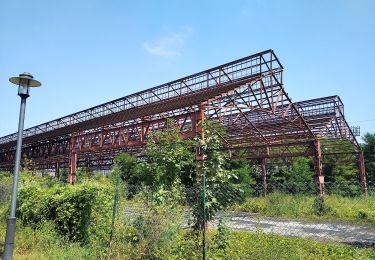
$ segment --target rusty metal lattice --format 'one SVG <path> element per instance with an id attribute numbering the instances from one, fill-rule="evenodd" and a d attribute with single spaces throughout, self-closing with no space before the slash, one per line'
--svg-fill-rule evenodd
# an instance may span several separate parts
<path id="1" fill-rule="evenodd" d="M 33 168 L 57 170 L 61 167 L 70 167 L 70 181 L 74 181 L 76 168 L 84 166 L 95 169 L 109 169 L 113 163 L 113 157 L 121 151 L 136 154 L 142 150 L 147 141 L 148 134 L 157 131 L 162 131 L 166 126 L 167 119 L 173 121 L 186 139 L 193 137 L 199 132 L 197 122 L 203 118 L 221 123 L 226 131 L 225 142 L 232 158 L 262 159 L 265 168 L 266 158 L 282 158 L 300 156 L 314 156 L 316 179 L 320 186 L 324 179 L 321 166 L 326 155 L 355 154 L 358 161 L 360 183 L 366 183 L 362 151 L 356 139 L 357 130 L 350 128 L 344 116 L 344 105 L 338 96 L 333 96 L 297 102 L 293 102 L 284 89 L 282 76 L 283 67 L 273 51 L 267 50 L 220 66 L 115 100 L 24 130 L 23 156 L 32 160 Z M 9 169 L 13 167 L 15 143 L 17 132 L 0 138 L 0 169 Z"/>

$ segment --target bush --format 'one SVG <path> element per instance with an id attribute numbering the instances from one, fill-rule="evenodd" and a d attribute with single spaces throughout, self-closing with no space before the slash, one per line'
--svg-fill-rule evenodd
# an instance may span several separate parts
<path id="1" fill-rule="evenodd" d="M 222 219 L 220 219 L 218 225 L 216 234 L 213 237 L 213 250 L 215 250 L 221 253 L 223 257 L 226 255 L 226 249 L 228 248 L 229 244 L 229 240 L 230 230 L 225 224 Z"/>
<path id="2" fill-rule="evenodd" d="M 183 219 L 182 210 L 178 207 L 171 207 L 167 204 L 162 206 L 154 205 L 144 208 L 141 212 L 137 212 L 135 208 L 130 209 L 131 205 L 126 201 L 120 207 L 120 213 L 116 221 L 113 241 L 110 252 L 105 255 L 110 258 L 114 258 L 118 257 L 122 259 L 165 259 L 172 254 L 173 249 L 177 246 L 178 235 L 181 230 Z"/>
<path id="3" fill-rule="evenodd" d="M 17 214 L 22 224 L 36 228 L 41 222 L 49 220 L 53 221 L 56 231 L 70 240 L 74 242 L 86 243 L 92 240 L 103 240 L 109 232 L 110 226 L 109 222 L 112 203 L 112 189 L 109 185 L 94 183 L 83 183 L 79 185 L 72 186 L 70 185 L 66 186 L 56 185 L 50 188 L 33 182 L 20 188 L 19 193 L 19 200 Z"/>
<path id="4" fill-rule="evenodd" d="M 327 214 L 332 211 L 331 207 L 327 206 L 325 202 L 324 203 L 324 198 L 320 196 L 319 196 L 315 198 L 314 203 L 312 209 L 313 209 L 313 213 L 319 216 L 322 216 Z"/>

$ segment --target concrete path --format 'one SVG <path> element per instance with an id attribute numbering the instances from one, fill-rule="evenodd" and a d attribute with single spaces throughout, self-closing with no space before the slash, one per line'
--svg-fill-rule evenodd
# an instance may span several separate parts
<path id="1" fill-rule="evenodd" d="M 216 226 L 220 218 L 224 219 L 226 223 L 230 228 L 238 230 L 253 231 L 261 230 L 265 233 L 271 233 L 288 236 L 301 237 L 322 241 L 334 241 L 361 246 L 375 246 L 375 228 L 353 224 L 345 222 L 319 221 L 290 220 L 274 217 L 261 217 L 257 214 L 242 212 L 220 212 L 211 224 L 212 226 Z"/>
<path id="2" fill-rule="evenodd" d="M 257 214 L 245 212 L 240 212 L 227 211 L 217 213 L 213 220 L 208 225 L 212 227 L 216 227 L 220 219 L 223 219 L 228 227 L 234 230 L 239 230 L 255 232 L 260 230 L 265 233 L 270 234 L 275 234 L 287 236 L 308 238 L 319 241 L 327 241 L 340 242 L 352 245 L 364 247 L 375 247 L 375 227 L 371 227 L 363 225 L 346 222 L 333 221 L 301 220 L 296 220 L 286 219 L 279 217 L 264 217 Z M 125 214 L 132 218 L 138 215 L 142 215 L 146 213 L 145 208 L 141 207 L 125 207 Z M 186 209 L 185 214 L 186 220 L 191 219 L 191 212 Z M 185 227 L 189 227 L 191 223 L 186 222 L 183 226 Z"/>

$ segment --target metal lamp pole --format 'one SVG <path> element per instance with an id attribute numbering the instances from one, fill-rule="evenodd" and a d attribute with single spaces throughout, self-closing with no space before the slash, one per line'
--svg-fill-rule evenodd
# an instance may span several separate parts
<path id="1" fill-rule="evenodd" d="M 18 182 L 20 163 L 22 147 L 22 142 L 23 132 L 25 113 L 26 104 L 26 100 L 29 96 L 29 87 L 40 87 L 41 83 L 38 81 L 33 79 L 33 77 L 30 73 L 24 72 L 17 77 L 13 77 L 9 79 L 10 82 L 18 86 L 18 94 L 21 98 L 20 112 L 19 119 L 18 131 L 15 163 L 14 172 L 13 185 L 12 190 L 11 205 L 9 217 L 7 223 L 7 227 L 5 240 L 4 247 L 3 259 L 8 260 L 12 259 L 13 255 L 14 247 L 15 229 L 16 223 L 16 201 L 18 186 Z"/>

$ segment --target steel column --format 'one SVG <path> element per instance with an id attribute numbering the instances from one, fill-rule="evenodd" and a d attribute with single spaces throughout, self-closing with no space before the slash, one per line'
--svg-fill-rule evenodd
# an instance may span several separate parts
<path id="1" fill-rule="evenodd" d="M 363 151 L 360 151 L 358 154 L 358 160 L 359 176 L 359 180 L 360 184 L 363 194 L 365 194 L 367 197 L 367 185 L 366 178 L 365 165 Z"/>
<path id="2" fill-rule="evenodd" d="M 75 151 L 71 151 L 70 156 L 70 167 L 68 179 L 68 182 L 73 185 L 76 183 L 76 178 L 77 160 L 77 153 Z"/>
<path id="3" fill-rule="evenodd" d="M 267 184 L 266 167 L 266 158 L 262 158 L 262 196 L 266 196 L 267 194 Z"/>
<path id="4" fill-rule="evenodd" d="M 194 125 L 192 126 L 196 128 L 194 129 L 193 130 L 193 134 L 198 135 L 202 141 L 203 139 L 204 141 L 204 134 L 203 125 L 205 118 L 205 109 L 204 105 L 200 105 L 199 108 L 199 109 L 196 114 L 195 121 Z M 199 149 L 198 148 L 196 154 L 196 158 L 199 162 L 199 160 L 203 160 L 203 155 L 201 150 Z"/>
<path id="5" fill-rule="evenodd" d="M 202 223 L 201 221 L 200 226 L 202 233 L 202 259 L 206 259 L 206 234 L 207 224 L 205 218 L 206 199 L 205 196 L 206 177 L 202 166 L 204 158 L 203 152 L 198 145 L 196 148 L 196 174 L 197 192 L 196 196 L 198 204 L 202 203 L 203 212 L 202 217 Z M 204 140 L 204 132 L 203 125 L 205 117 L 205 107 L 202 103 L 199 107 L 199 109 L 194 117 L 195 119 L 193 123 L 193 135 L 198 135 L 201 140 Z M 203 201 L 198 200 L 202 197 L 198 194 L 202 191 L 202 196 Z"/>
<path id="6" fill-rule="evenodd" d="M 60 179 L 60 162 L 58 161 L 56 161 L 55 170 L 55 177 L 58 179 Z"/>
<path id="7" fill-rule="evenodd" d="M 324 179 L 322 162 L 322 158 L 320 141 L 321 140 L 317 139 L 313 141 L 314 157 L 314 165 L 315 175 L 314 177 L 317 189 L 317 191 L 318 195 L 323 196 L 324 194 Z"/>

